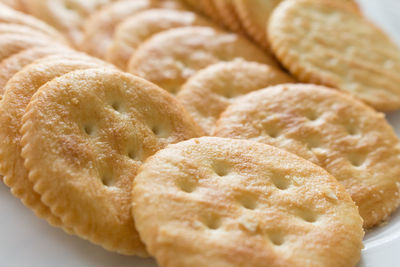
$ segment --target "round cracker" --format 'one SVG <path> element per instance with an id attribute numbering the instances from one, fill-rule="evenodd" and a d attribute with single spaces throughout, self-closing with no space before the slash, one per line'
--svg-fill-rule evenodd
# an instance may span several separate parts
<path id="1" fill-rule="evenodd" d="M 61 42 L 65 42 L 65 38 L 61 34 L 51 27 L 42 21 L 37 19 L 33 17 L 17 11 L 6 6 L 0 3 L 0 23 L 7 23 L 18 24 L 23 25 L 44 33 L 51 37 Z"/>
<path id="2" fill-rule="evenodd" d="M 124 254 L 146 255 L 146 251 L 137 234 L 131 212 L 131 194 L 132 182 L 142 161 L 170 143 L 178 142 L 201 134 L 201 130 L 174 98 L 153 84 L 135 76 L 117 71 L 107 70 L 88 70 L 70 73 L 54 80 L 41 87 L 32 99 L 23 118 L 24 126 L 20 129 L 23 136 L 21 142 L 23 146 L 22 155 L 25 159 L 25 165 L 29 170 L 29 177 L 44 203 L 49 206 L 54 214 L 60 217 L 65 224 L 73 229 L 80 236 L 102 246 L 107 249 Z"/>
<path id="3" fill-rule="evenodd" d="M 272 15 L 269 26 L 269 35 L 272 49 L 285 67 L 300 81 L 327 85 L 348 92 L 377 109 L 383 111 L 395 110 L 400 108 L 400 91 L 399 87 L 400 79 L 400 50 L 383 32 L 374 26 L 361 15 L 358 9 L 354 8 L 354 4 L 341 1 L 327 1 L 299 0 L 297 1 L 286 1 L 280 5 Z"/>
<path id="4" fill-rule="evenodd" d="M 50 55 L 63 55 L 67 54 L 76 53 L 76 52 L 64 46 L 57 46 L 51 45 L 53 46 L 32 47 L 34 48 L 24 50 L 0 62 L 0 95 L 3 95 L 3 91 L 6 84 L 13 76 L 25 66 L 30 64 L 36 60 Z"/>
<path id="5" fill-rule="evenodd" d="M 172 93 L 177 93 L 188 78 L 194 75 L 197 71 L 217 62 L 226 61 L 230 61 L 236 58 L 242 58 L 249 61 L 253 61 L 268 64 L 276 64 L 273 58 L 244 38 L 239 35 L 231 33 L 227 33 L 211 27 L 183 27 L 162 32 L 155 35 L 140 46 L 129 62 L 128 71 L 146 79 L 158 85 L 164 89 Z"/>
<path id="6" fill-rule="evenodd" d="M 49 37 L 50 38 L 44 38 L 46 36 L 36 35 L 34 31 L 32 35 L 12 34 L 1 34 L 0 43 L 0 62 L 9 57 L 26 49 L 43 46 L 47 46 L 53 42 L 54 42 L 54 45 L 60 45 L 57 43 Z"/>
<path id="7" fill-rule="evenodd" d="M 177 2 L 169 0 L 125 0 L 123 1 L 119 1 L 106 6 L 88 18 L 85 24 L 84 33 L 84 37 L 81 48 L 90 54 L 100 58 L 104 58 L 108 48 L 112 42 L 116 26 L 132 15 L 144 10 L 152 8 L 182 8 L 182 6 Z"/>
<path id="8" fill-rule="evenodd" d="M 294 82 L 294 80 L 282 71 L 264 64 L 252 62 L 248 62 L 239 59 L 229 62 L 223 62 L 212 65 L 200 71 L 192 77 L 183 85 L 182 90 L 178 93 L 177 98 L 200 126 L 201 126 L 206 134 L 212 135 L 215 129 L 215 125 L 221 113 L 237 98 L 247 93 L 273 85 Z"/>
<path id="9" fill-rule="evenodd" d="M 252 93 L 238 100 L 223 113 L 217 123 L 215 135 L 225 137 L 249 139 L 280 147 L 311 161 L 324 168 L 339 180 L 346 188 L 358 206 L 366 228 L 370 228 L 385 220 L 399 206 L 400 166 L 400 146 L 398 138 L 391 127 L 386 121 L 383 114 L 377 112 L 350 96 L 321 86 L 300 84 L 276 86 Z"/>
<path id="10" fill-rule="evenodd" d="M 83 24 L 87 17 L 102 6 L 111 2 L 113 0 L 92 0 L 88 1 L 76 0 L 22 0 L 29 13 L 51 25 L 65 34 L 72 43 L 77 46 L 81 43 L 83 35 Z"/>
<path id="11" fill-rule="evenodd" d="M 55 216 L 47 206 L 41 201 L 40 196 L 34 191 L 33 184 L 28 178 L 28 172 L 24 166 L 24 160 L 20 155 L 22 149 L 20 143 L 21 136 L 19 130 L 22 125 L 21 119 L 24 114 L 25 109 L 34 93 L 44 84 L 52 79 L 74 70 L 81 69 L 103 67 L 96 61 L 92 61 L 87 58 L 77 57 L 70 59 L 63 54 L 63 58 L 55 57 L 46 58 L 35 63 L 27 67 L 13 76 L 6 86 L 4 96 L 0 103 L 0 138 L 2 141 L 0 144 L 0 171 L 4 176 L 4 183 L 11 188 L 12 194 L 21 200 L 23 204 L 32 209 L 38 217 L 44 218 L 53 226 L 63 227 L 68 232 L 72 232 L 72 229 L 65 227 L 59 217 Z"/>
<path id="12" fill-rule="evenodd" d="M 155 34 L 167 30 L 174 28 L 192 26 L 213 26 L 214 24 L 194 12 L 177 10 L 159 9 L 150 9 L 152 10 L 142 11 L 126 20 L 119 25 L 116 30 L 113 42 L 108 49 L 106 57 L 107 61 L 111 62 L 124 71 L 127 67 L 129 60 L 139 46 L 141 44 Z"/>
<path id="13" fill-rule="evenodd" d="M 0 0 L 0 3 L 2 3 L 17 10 L 23 10 L 23 7 L 21 2 L 19 1 L 21 0 Z"/>
<path id="14" fill-rule="evenodd" d="M 218 13 L 221 18 L 223 24 L 229 29 L 235 32 L 239 32 L 242 33 L 243 31 L 243 27 L 240 21 L 234 5 L 234 0 L 213 0 L 213 2 Z"/>
<path id="15" fill-rule="evenodd" d="M 260 45 L 265 48 L 269 47 L 267 39 L 266 32 L 267 23 L 271 14 L 274 9 L 282 0 L 233 0 L 235 7 L 235 9 L 242 24 L 249 36 Z"/>
<path id="16" fill-rule="evenodd" d="M 266 145 L 254 142 L 211 137 L 204 137 L 169 146 L 149 159 L 142 167 L 134 182 L 133 197 L 133 211 L 136 224 L 141 237 L 151 255 L 155 256 L 160 266 L 176 267 L 180 266 L 191 267 L 227 266 L 237 267 L 250 266 L 254 267 L 269 266 L 319 267 L 354 266 L 360 258 L 363 237 L 362 220 L 353 201 L 342 186 L 324 170 L 305 160 L 279 149 Z"/>

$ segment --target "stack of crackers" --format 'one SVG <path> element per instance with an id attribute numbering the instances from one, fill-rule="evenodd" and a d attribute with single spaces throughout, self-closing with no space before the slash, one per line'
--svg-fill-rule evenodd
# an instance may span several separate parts
<path id="1" fill-rule="evenodd" d="M 352 0 L 215 0 L 187 1 L 167 0 L 96 0 L 90 1 L 58 0 L 2 0 L 0 6 L 0 171 L 3 181 L 24 204 L 52 225 L 121 254 L 154 257 L 160 266 L 176 267 L 181 266 L 355 266 L 360 258 L 364 232 L 388 220 L 400 203 L 400 142 L 382 112 L 400 109 L 400 50 L 382 31 L 368 21 Z"/>

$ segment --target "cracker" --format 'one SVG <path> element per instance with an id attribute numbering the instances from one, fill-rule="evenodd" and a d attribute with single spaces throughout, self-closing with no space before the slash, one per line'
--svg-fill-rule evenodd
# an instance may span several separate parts
<path id="1" fill-rule="evenodd" d="M 134 53 L 138 46 L 155 34 L 169 29 L 181 27 L 194 26 L 213 26 L 213 24 L 206 19 L 193 12 L 177 10 L 157 9 L 153 9 L 140 12 L 121 23 L 117 28 L 115 34 L 114 39 L 107 52 L 106 59 L 114 64 L 123 70 L 127 68 L 128 61 Z"/>
<path id="2" fill-rule="evenodd" d="M 400 146 L 398 138 L 391 127 L 386 121 L 383 114 L 377 112 L 350 96 L 321 86 L 311 85 L 282 85 L 251 93 L 238 100 L 223 113 L 217 123 L 215 134 L 218 136 L 248 139 L 265 143 L 285 149 L 302 157 L 324 168 L 339 180 L 346 188 L 358 206 L 366 228 L 370 228 L 384 221 L 399 206 L 400 164 Z"/>
<path id="3" fill-rule="evenodd" d="M 0 0 L 0 3 L 2 3 L 17 10 L 23 10 L 23 8 L 22 3 L 18 0 Z"/>
<path id="4" fill-rule="evenodd" d="M 271 14 L 274 9 L 282 0 L 233 0 L 235 7 L 235 9 L 242 24 L 246 31 L 252 38 L 255 41 L 260 45 L 265 48 L 269 47 L 266 34 L 266 29 L 267 23 Z"/>
<path id="5" fill-rule="evenodd" d="M 353 4 L 340 1 L 326 1 L 299 0 L 295 1 L 286 1 L 280 5 L 272 15 L 269 26 L 269 37 L 272 48 L 278 58 L 287 69 L 302 82 L 322 84 L 348 92 L 377 109 L 383 111 L 395 110 L 400 108 L 400 50 L 381 30 L 370 24 Z"/>
<path id="6" fill-rule="evenodd" d="M 213 2 L 218 13 L 221 18 L 223 24 L 229 29 L 235 32 L 239 32 L 242 33 L 243 31 L 243 27 L 240 21 L 236 10 L 234 4 L 234 0 L 213 0 Z"/>
<path id="7" fill-rule="evenodd" d="M 49 37 L 45 39 L 45 36 L 33 34 L 31 35 L 15 34 L 9 33 L 11 34 L 0 34 L 0 62 L 9 57 L 26 49 L 43 46 L 47 46 L 50 44 L 54 43 L 54 45 L 60 45 L 54 41 Z"/>
<path id="8" fill-rule="evenodd" d="M 83 25 L 86 18 L 92 13 L 102 6 L 111 2 L 111 0 L 92 0 L 88 1 L 76 0 L 22 0 L 29 13 L 46 22 L 65 34 L 72 43 L 73 45 L 77 46 L 81 43 L 83 35 Z"/>
<path id="9" fill-rule="evenodd" d="M 340 184 L 324 170 L 305 160 L 279 149 L 266 145 L 254 142 L 211 137 L 203 137 L 168 146 L 144 163 L 134 182 L 133 197 L 133 211 L 136 224 L 141 237 L 151 255 L 155 256 L 160 266 L 176 267 L 241 266 L 292 266 L 297 267 L 310 266 L 354 266 L 360 258 L 363 237 L 362 220 L 353 201 Z"/>
<path id="10" fill-rule="evenodd" d="M 6 86 L 4 96 L 0 104 L 0 138 L 2 141 L 0 144 L 0 171 L 4 176 L 4 183 L 11 188 L 12 194 L 21 200 L 25 205 L 33 210 L 36 215 L 47 220 L 51 225 L 60 227 L 64 226 L 60 218 L 52 214 L 51 210 L 41 201 L 40 195 L 35 192 L 33 188 L 33 183 L 28 180 L 28 172 L 24 166 L 24 159 L 20 156 L 21 148 L 20 141 L 21 137 L 19 130 L 22 124 L 21 119 L 24 114 L 25 109 L 34 93 L 44 84 L 54 78 L 74 70 L 80 69 L 102 67 L 97 61 L 92 62 L 88 59 L 83 57 L 72 59 L 63 59 L 55 57 L 51 57 L 39 61 L 27 67 L 13 76 Z M 64 227 L 65 231 L 72 232 L 72 229 Z"/>
<path id="11" fill-rule="evenodd" d="M 136 1 L 128 0 L 123 1 L 118 1 L 103 8 L 89 17 L 85 24 L 84 33 L 84 39 L 82 43 L 82 49 L 90 54 L 100 58 L 104 58 L 108 48 L 112 41 L 114 33 L 115 27 L 129 17 L 143 10 L 154 8 L 181 8 L 182 6 L 177 2 L 169 0 L 134 0 Z"/>
<path id="12" fill-rule="evenodd" d="M 66 54 L 77 53 L 72 50 L 64 46 L 57 46 L 51 45 L 53 46 L 48 46 L 36 47 L 29 49 L 24 50 L 0 62 L 0 95 L 3 95 L 3 90 L 8 80 L 24 67 L 38 59 L 51 55 L 57 55 L 55 54 L 64 55 Z"/>
<path id="13" fill-rule="evenodd" d="M 249 61 L 253 61 L 268 64 L 276 64 L 273 58 L 244 38 L 236 34 L 228 33 L 210 27 L 186 27 L 169 30 L 159 33 L 155 35 L 139 47 L 129 62 L 128 71 L 146 79 L 158 85 L 164 89 L 172 93 L 177 93 L 188 78 L 194 75 L 197 71 L 217 62 L 226 61 L 230 61 L 236 58 L 242 58 Z"/>
<path id="14" fill-rule="evenodd" d="M 53 38 L 62 42 L 65 42 L 65 38 L 58 32 L 54 29 L 43 22 L 33 17 L 17 11 L 10 8 L 0 3 L 0 23 L 9 23 L 23 25 L 44 33 Z"/>
<path id="15" fill-rule="evenodd" d="M 107 249 L 124 254 L 146 255 L 146 251 L 137 234 L 131 212 L 131 194 L 132 182 L 140 165 L 143 160 L 168 144 L 177 142 L 201 135 L 201 130 L 174 98 L 153 84 L 135 76 L 117 71 L 105 70 L 87 70 L 70 73 L 54 80 L 41 87 L 32 99 L 23 118 L 24 126 L 20 129 L 23 136 L 21 142 L 23 146 L 22 155 L 25 159 L 25 165 L 29 170 L 29 177 L 46 205 L 80 236 L 102 246 Z"/>
<path id="16" fill-rule="evenodd" d="M 240 96 L 256 90 L 265 88 L 265 87 L 278 84 L 295 82 L 294 80 L 282 71 L 264 64 L 252 62 L 248 62 L 238 59 L 233 61 L 219 63 L 210 66 L 200 71 L 186 82 L 177 96 L 178 100 L 183 104 L 186 109 L 203 129 L 206 134 L 211 135 L 214 131 L 216 122 L 221 114 L 227 107 L 231 103 Z"/>

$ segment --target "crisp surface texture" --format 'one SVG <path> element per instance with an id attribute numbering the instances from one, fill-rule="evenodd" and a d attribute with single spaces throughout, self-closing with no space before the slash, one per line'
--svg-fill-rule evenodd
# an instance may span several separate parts
<path id="1" fill-rule="evenodd" d="M 158 85 L 162 88 L 172 93 L 177 93 L 184 82 L 199 70 L 217 62 L 226 61 L 230 61 L 236 58 L 242 58 L 249 61 L 254 61 L 267 64 L 276 64 L 274 60 L 263 51 L 244 38 L 236 34 L 223 32 L 211 27 L 185 27 L 166 31 L 155 35 L 138 48 L 129 63 L 128 71 L 146 79 Z"/>
<path id="2" fill-rule="evenodd" d="M 217 123 L 216 135 L 225 137 L 249 139 L 280 147 L 307 159 L 324 168 L 339 180 L 346 188 L 358 206 L 366 228 L 370 228 L 386 219 L 397 207 L 399 203 L 400 161 L 400 146 L 399 141 L 392 128 L 386 121 L 383 114 L 377 112 L 364 104 L 345 94 L 321 86 L 301 85 L 281 85 L 252 93 L 239 99 L 224 112 Z"/>
<path id="3" fill-rule="evenodd" d="M 330 175 L 324 170 L 305 160 L 279 149 L 255 142 L 211 137 L 204 137 L 171 145 L 150 158 L 142 167 L 134 183 L 133 194 L 133 212 L 139 232 L 149 251 L 157 260 L 160 266 L 176 267 L 237 266 L 244 267 L 273 266 L 333 266 L 354 266 L 359 260 L 363 237 L 362 222 L 355 205 L 343 187 Z"/>
<path id="4" fill-rule="evenodd" d="M 267 65 L 253 62 L 249 62 L 239 59 L 229 62 L 223 62 L 212 65 L 200 71 L 186 82 L 177 96 L 178 100 L 184 105 L 187 110 L 208 135 L 214 132 L 216 122 L 223 111 L 237 98 L 247 93 L 273 85 L 293 82 L 294 80 L 280 70 Z"/>
<path id="5" fill-rule="evenodd" d="M 274 9 L 282 0 L 233 0 L 235 5 L 235 9 L 240 19 L 243 26 L 248 34 L 259 44 L 264 47 L 269 47 L 266 34 L 266 30 L 268 21 L 271 14 Z"/>
<path id="6" fill-rule="evenodd" d="M 218 13 L 221 19 L 221 22 L 229 29 L 235 32 L 243 32 L 243 27 L 238 17 L 234 4 L 234 0 L 213 0 L 213 2 Z"/>
<path id="7" fill-rule="evenodd" d="M 24 161 L 20 154 L 22 149 L 20 143 L 21 136 L 19 131 L 22 124 L 21 120 L 26 108 L 32 96 L 40 87 L 54 78 L 78 69 L 95 68 L 104 67 L 97 62 L 81 56 L 69 59 L 64 55 L 62 58 L 52 57 L 41 60 L 36 63 L 31 65 L 14 75 L 4 89 L 5 93 L 0 105 L 0 141 L 0 171 L 4 176 L 4 183 L 10 187 L 12 193 L 22 201 L 25 205 L 33 210 L 37 216 L 46 219 L 51 225 L 63 227 L 61 220 L 51 212 L 49 208 L 41 201 L 40 195 L 35 192 L 33 188 L 33 183 L 28 180 L 28 172 L 24 166 Z M 71 232 L 71 228 L 66 230 Z"/>
<path id="8" fill-rule="evenodd" d="M 54 45 L 60 45 L 51 39 L 51 38 L 41 34 L 37 35 L 35 31 L 33 31 L 32 34 L 8 33 L 0 34 L 0 62 L 13 55 L 27 49 L 35 47 L 46 46 L 50 44 L 54 43 Z"/>
<path id="9" fill-rule="evenodd" d="M 23 118 L 24 125 L 21 129 L 23 150 L 21 154 L 25 159 L 25 165 L 29 171 L 29 177 L 44 203 L 49 206 L 54 214 L 60 217 L 65 225 L 72 228 L 78 235 L 110 250 L 124 254 L 147 255 L 138 235 L 131 214 L 131 194 L 132 182 L 141 163 L 148 157 L 168 144 L 180 141 L 201 135 L 201 131 L 174 98 L 153 84 L 132 75 L 110 70 L 91 70 L 73 72 L 55 79 L 43 86 L 33 97 Z"/>
<path id="10" fill-rule="evenodd" d="M 77 46 L 81 43 L 83 36 L 83 27 L 85 19 L 92 13 L 102 6 L 113 1 L 111 0 L 35 0 L 22 0 L 28 12 L 34 16 L 48 23 L 66 35 L 73 45 Z"/>
<path id="11" fill-rule="evenodd" d="M 52 37 L 61 41 L 65 41 L 64 37 L 54 29 L 42 21 L 33 17 L 17 11 L 6 6 L 0 3 L 0 23 L 11 23 L 16 24 L 23 25 L 44 33 Z"/>
<path id="12" fill-rule="evenodd" d="M 108 48 L 111 44 L 116 26 L 131 16 L 143 10 L 154 8 L 180 8 L 179 2 L 177 2 L 170 0 L 124 0 L 122 1 L 118 1 L 104 7 L 100 10 L 89 17 L 85 23 L 84 32 L 84 39 L 82 43 L 82 49 L 91 54 L 100 58 L 104 58 Z"/>
<path id="13" fill-rule="evenodd" d="M 386 111 L 400 109 L 400 50 L 382 31 L 373 25 L 363 17 L 353 3 L 346 3 L 342 1 L 334 1 L 290 0 L 283 3 L 276 9 L 271 17 L 269 25 L 269 38 L 273 51 L 285 67 L 302 82 L 306 82 L 322 84 L 345 91 L 355 96 L 379 110 Z"/>
<path id="14" fill-rule="evenodd" d="M 115 33 L 114 39 L 107 52 L 106 59 L 122 69 L 125 70 L 131 57 L 139 46 L 141 44 L 155 34 L 167 30 L 174 28 L 192 26 L 213 26 L 213 24 L 205 18 L 193 12 L 187 11 L 163 9 L 152 9 L 147 11 L 143 11 L 127 19 L 118 26 Z"/>
<path id="15" fill-rule="evenodd" d="M 51 46 L 32 47 L 34 48 L 24 50 L 0 62 L 0 94 L 2 95 L 5 86 L 9 79 L 13 76 L 24 67 L 29 64 L 41 58 L 52 55 L 61 55 L 77 53 L 74 51 L 64 46 L 51 45 Z"/>

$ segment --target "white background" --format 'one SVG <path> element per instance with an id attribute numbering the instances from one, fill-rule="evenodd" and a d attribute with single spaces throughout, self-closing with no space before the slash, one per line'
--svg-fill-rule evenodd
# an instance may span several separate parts
<path id="1" fill-rule="evenodd" d="M 77 267 L 90 266 L 103 267 L 114 266 L 123 267 L 127 266 L 144 267 L 157 267 L 155 261 L 117 255 L 106 251 L 74 236 L 68 235 L 58 229 L 50 227 L 47 223 L 35 217 L 31 211 L 23 206 L 18 200 L 11 196 L 7 187 L 0 183 L 0 266 L 9 267 L 37 267 L 73 266 Z M 360 267 L 400 267 L 400 261 L 399 257 L 400 251 L 400 211 L 395 214 L 387 225 L 368 233 L 364 241 L 365 246 Z M 400 0 L 360 0 L 362 7 L 368 15 L 389 33 L 400 46 Z M 400 136 L 400 112 L 388 114 L 388 118 Z"/>

